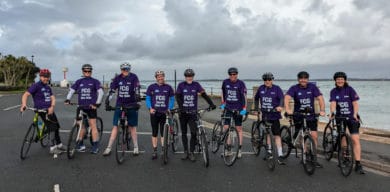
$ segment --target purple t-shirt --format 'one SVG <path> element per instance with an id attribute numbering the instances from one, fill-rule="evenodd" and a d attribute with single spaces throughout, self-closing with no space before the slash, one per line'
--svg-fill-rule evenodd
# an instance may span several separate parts
<path id="1" fill-rule="evenodd" d="M 245 99 L 247 92 L 247 90 L 244 82 L 238 79 L 237 80 L 236 82 L 231 82 L 230 79 L 225 79 L 223 82 L 222 86 L 222 90 L 224 99 L 226 106 L 224 107 L 228 110 L 241 110 L 245 107 L 246 101 L 245 103 Z"/>
<path id="2" fill-rule="evenodd" d="M 283 98 L 283 92 L 280 87 L 276 85 L 271 85 L 273 86 L 269 88 L 264 85 L 261 85 L 257 91 L 256 95 L 255 96 L 255 100 L 260 100 L 261 108 L 261 110 L 272 110 L 281 105 Z M 262 114 L 264 119 L 272 120 L 276 120 L 281 119 L 281 115 L 280 112 L 263 112 Z"/>
<path id="3" fill-rule="evenodd" d="M 131 73 L 127 76 L 119 75 L 115 77 L 113 81 L 110 86 L 111 90 L 115 90 L 118 89 L 118 93 L 117 97 L 116 106 L 124 106 L 128 107 L 133 105 L 137 103 L 136 95 L 136 91 L 140 89 L 140 83 L 138 78 L 136 74 Z"/>
<path id="4" fill-rule="evenodd" d="M 84 106 L 95 105 L 97 101 L 98 91 L 101 87 L 101 85 L 99 81 L 98 80 L 91 77 L 85 77 L 78 80 L 73 84 L 71 88 L 75 90 L 78 95 L 78 104 Z M 83 107 L 86 108 L 91 108 L 89 107 Z"/>
<path id="5" fill-rule="evenodd" d="M 198 93 L 204 92 L 204 90 L 201 85 L 197 82 L 194 81 L 190 84 L 186 83 L 188 82 L 183 82 L 179 83 L 177 90 L 177 94 L 181 94 L 183 98 L 182 97 L 183 103 L 183 109 L 186 110 L 192 111 L 193 110 L 197 110 L 198 104 Z"/>
<path id="6" fill-rule="evenodd" d="M 152 84 L 147 88 L 147 90 L 146 95 L 151 97 L 151 100 L 152 108 L 159 112 L 163 113 L 168 110 L 169 104 L 169 99 L 174 96 L 174 92 L 173 88 L 169 85 L 167 84 L 159 85 L 156 83 Z"/>
<path id="7" fill-rule="evenodd" d="M 317 97 L 322 95 L 322 94 L 316 85 L 313 84 L 308 82 L 307 87 L 303 88 L 298 84 L 290 87 L 286 94 L 290 96 L 294 99 L 294 112 L 300 112 L 298 111 L 303 110 L 309 106 L 312 110 L 313 115 L 309 117 L 308 116 L 308 120 L 312 120 L 315 118 L 314 115 L 314 99 Z"/>
<path id="8" fill-rule="evenodd" d="M 51 105 L 51 97 L 53 94 L 51 89 L 49 85 L 48 87 L 48 84 L 44 84 L 40 81 L 36 83 L 35 83 L 28 88 L 27 92 L 29 92 L 32 96 L 34 103 L 34 108 L 41 109 L 48 109 Z"/>
<path id="9" fill-rule="evenodd" d="M 355 90 L 351 87 L 349 86 L 345 86 L 347 87 L 337 88 L 333 88 L 330 93 L 330 102 L 336 102 L 336 115 L 340 115 L 345 116 L 352 118 L 353 118 L 354 111 L 353 107 L 352 102 L 355 101 L 359 100 L 359 97 Z"/>

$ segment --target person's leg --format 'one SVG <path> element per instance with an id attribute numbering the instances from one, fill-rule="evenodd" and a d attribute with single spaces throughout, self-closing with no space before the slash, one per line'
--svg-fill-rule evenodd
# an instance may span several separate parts
<path id="1" fill-rule="evenodd" d="M 197 118 L 196 114 L 194 114 L 189 116 L 188 122 L 190 129 L 191 136 L 190 143 L 190 152 L 192 153 L 194 152 L 197 138 L 196 137 L 197 127 L 196 118 Z"/>
<path id="2" fill-rule="evenodd" d="M 161 146 L 164 147 L 164 135 L 163 137 L 164 131 L 164 127 L 166 119 L 167 118 L 165 114 L 161 113 L 160 114 L 159 118 L 158 121 L 159 119 L 160 136 Z"/>
<path id="3" fill-rule="evenodd" d="M 353 151 L 356 164 L 355 167 L 355 171 L 361 174 L 365 174 L 365 172 L 361 164 L 361 147 L 359 131 L 360 126 L 359 122 L 358 122 L 354 120 L 350 120 L 349 122 L 348 120 L 348 128 L 351 135 L 351 138 L 353 147 Z"/>
<path id="4" fill-rule="evenodd" d="M 309 120 L 311 121 L 307 121 L 307 125 L 308 127 L 311 131 L 310 133 L 314 142 L 314 147 L 317 149 L 318 138 L 318 131 L 317 133 L 318 125 L 318 120 Z M 319 153 L 318 150 L 317 150 L 317 154 L 314 154 L 316 155 L 315 158 L 315 162 L 316 160 L 315 164 L 317 168 L 323 168 L 323 165 L 318 162 L 318 160 L 317 155 Z"/>
<path id="5" fill-rule="evenodd" d="M 184 148 L 185 155 L 188 155 L 185 153 L 188 153 L 188 142 L 187 131 L 188 127 L 187 122 L 188 124 L 188 119 L 184 113 L 180 114 L 180 118 L 179 116 L 181 130 L 182 138 L 183 150 Z"/>
<path id="6" fill-rule="evenodd" d="M 128 118 L 127 116 L 128 122 L 128 128 L 129 128 L 133 143 L 134 147 L 134 148 L 138 150 L 138 141 L 137 134 L 138 116 L 138 111 L 136 110 L 128 110 Z"/>
<path id="7" fill-rule="evenodd" d="M 103 153 L 104 156 L 106 156 L 110 154 L 111 152 L 112 146 L 116 139 L 118 132 L 118 123 L 120 112 L 119 108 L 114 111 L 113 117 L 113 121 L 112 123 L 113 125 L 107 147 Z"/>
<path id="8" fill-rule="evenodd" d="M 238 158 L 241 158 L 242 154 L 242 149 L 243 137 L 243 133 L 242 120 L 243 116 L 241 115 L 236 115 L 234 118 L 237 131 L 238 131 L 239 139 L 239 147 Z"/>
<path id="9" fill-rule="evenodd" d="M 57 150 L 55 136 L 55 131 L 57 127 L 56 127 L 55 123 L 52 122 L 49 117 L 46 113 L 39 113 L 39 115 L 41 118 L 43 122 L 46 127 L 46 131 L 47 129 L 49 136 L 50 134 L 50 153 L 57 153 Z"/>

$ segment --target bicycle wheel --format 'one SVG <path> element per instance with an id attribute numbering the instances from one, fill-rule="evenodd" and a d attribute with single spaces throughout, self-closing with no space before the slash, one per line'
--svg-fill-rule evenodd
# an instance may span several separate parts
<path id="1" fill-rule="evenodd" d="M 23 140 L 22 147 L 21 145 L 20 157 L 23 161 L 26 158 L 28 153 L 31 146 L 31 144 L 34 140 L 36 127 L 34 124 L 31 124 L 28 129 Z"/>
<path id="2" fill-rule="evenodd" d="M 232 166 L 235 162 L 237 158 L 239 149 L 239 137 L 237 129 L 235 127 L 231 127 L 225 134 L 227 134 L 225 137 L 224 142 L 224 146 L 223 157 L 224 161 L 227 166 Z"/>
<path id="3" fill-rule="evenodd" d="M 348 135 L 345 134 L 340 136 L 340 141 L 338 153 L 338 161 L 341 173 L 342 173 L 342 175 L 346 177 L 350 175 L 352 171 L 354 161 L 354 157 L 352 144 L 351 139 L 349 135 Z M 346 145 L 344 146 L 342 146 L 344 142 L 344 140 Z"/>
<path id="4" fill-rule="evenodd" d="M 259 155 L 261 150 L 260 139 L 260 132 L 259 125 L 256 121 L 252 123 L 251 136 L 252 149 L 253 149 L 255 155 L 257 156 Z"/>
<path id="5" fill-rule="evenodd" d="M 208 145 L 205 132 L 203 131 L 205 130 L 202 130 L 200 134 L 200 140 L 201 138 L 200 142 L 202 154 L 204 162 L 204 166 L 207 167 L 209 166 L 209 160 Z M 204 128 L 200 128 L 202 129 Z"/>
<path id="6" fill-rule="evenodd" d="M 310 175 L 314 174 L 316 166 L 315 164 L 317 160 L 316 157 L 316 150 L 314 142 L 311 136 L 309 135 L 305 135 L 304 138 L 304 144 L 302 147 L 302 162 L 305 172 L 309 175 Z"/>
<path id="7" fill-rule="evenodd" d="M 79 128 L 79 124 L 76 123 L 73 127 L 70 133 L 68 138 L 67 151 L 67 155 L 68 159 L 73 159 L 75 155 L 76 149 L 76 148 L 78 144 L 82 139 L 83 138 L 79 138 L 78 140 Z"/>
<path id="8" fill-rule="evenodd" d="M 282 158 L 286 159 L 287 158 L 288 158 L 290 154 L 293 147 L 291 146 L 293 146 L 291 142 L 291 130 L 290 128 L 286 126 L 282 126 L 281 128 L 281 132 L 282 148 L 283 153 Z"/>
<path id="9" fill-rule="evenodd" d="M 330 121 L 326 126 L 324 130 L 322 144 L 325 158 L 328 162 L 333 157 L 334 149 L 334 140 L 332 132 L 333 130 L 331 126 L 330 125 Z"/>
<path id="10" fill-rule="evenodd" d="M 163 135 L 164 139 L 163 140 L 163 159 L 162 157 L 163 162 L 162 162 L 164 165 L 168 163 L 168 151 L 169 143 L 168 145 L 169 137 L 168 139 L 169 135 L 168 132 L 170 127 L 168 126 L 170 125 L 166 124 L 164 126 Z"/>
<path id="11" fill-rule="evenodd" d="M 173 153 L 177 151 L 179 144 L 178 145 L 179 139 L 179 126 L 178 122 L 176 118 L 175 119 L 174 117 L 173 122 L 172 132 L 170 132 L 170 138 L 171 148 L 173 149 L 171 149 Z"/>
<path id="12" fill-rule="evenodd" d="M 122 126 L 121 125 L 121 130 L 118 132 L 116 140 L 116 160 L 118 164 L 122 164 L 124 161 L 124 157 L 127 146 L 126 135 L 126 131 L 124 127 Z"/>
<path id="13" fill-rule="evenodd" d="M 97 117 L 96 120 L 96 125 L 98 133 L 98 141 L 101 141 L 103 133 L 103 122 L 101 118 L 99 117 Z M 93 142 L 92 134 L 91 132 L 90 141 L 91 145 L 93 145 L 92 141 Z"/>
<path id="14" fill-rule="evenodd" d="M 217 121 L 214 125 L 211 138 L 211 142 L 212 152 L 215 153 L 219 150 L 220 141 L 222 132 L 222 123 L 221 121 Z"/>
<path id="15" fill-rule="evenodd" d="M 272 134 L 268 133 L 266 133 L 264 139 L 265 141 L 269 140 L 267 139 L 269 136 L 270 142 L 270 146 L 266 145 L 267 147 L 267 156 L 266 160 L 268 169 L 271 171 L 273 171 L 275 169 L 276 161 L 276 153 L 275 148 L 276 150 L 274 138 Z M 269 149 L 271 149 L 271 152 L 269 152 Z"/>
<path id="16" fill-rule="evenodd" d="M 43 131 L 42 135 L 42 139 L 41 137 L 40 140 L 41 147 L 45 148 L 49 145 L 50 141 L 50 132 L 46 126 L 45 125 Z"/>

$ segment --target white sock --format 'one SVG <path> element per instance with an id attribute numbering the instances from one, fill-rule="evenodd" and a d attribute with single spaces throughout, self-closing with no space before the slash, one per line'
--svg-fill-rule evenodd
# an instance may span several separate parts
<path id="1" fill-rule="evenodd" d="M 279 156 L 283 156 L 283 154 L 282 147 L 278 147 L 278 154 Z"/>

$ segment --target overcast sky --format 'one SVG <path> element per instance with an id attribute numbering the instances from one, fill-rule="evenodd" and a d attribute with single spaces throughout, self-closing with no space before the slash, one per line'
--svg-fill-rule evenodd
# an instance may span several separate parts
<path id="1" fill-rule="evenodd" d="M 182 77 L 183 70 L 188 67 L 194 68 L 198 79 L 211 78 L 226 78 L 228 67 L 235 66 L 239 68 L 240 78 L 259 78 L 262 73 L 269 71 L 273 72 L 277 78 L 295 78 L 298 71 L 307 70 L 313 78 L 330 78 L 335 71 L 344 70 L 350 77 L 371 78 L 390 78 L 390 1 L 386 0 L 221 0 L 126 0 L 98 0 L 94 1 L 82 0 L 0 0 L 0 53 L 19 56 L 34 56 L 35 63 L 41 68 L 48 68 L 52 70 L 54 80 L 62 80 L 61 68 L 69 67 L 69 79 L 73 80 L 81 76 L 81 64 L 90 63 L 94 66 L 94 75 L 100 79 L 105 75 L 107 79 L 118 71 L 121 62 L 128 61 L 141 80 L 153 79 L 154 70 L 165 69 L 170 79 L 175 68 Z"/>

